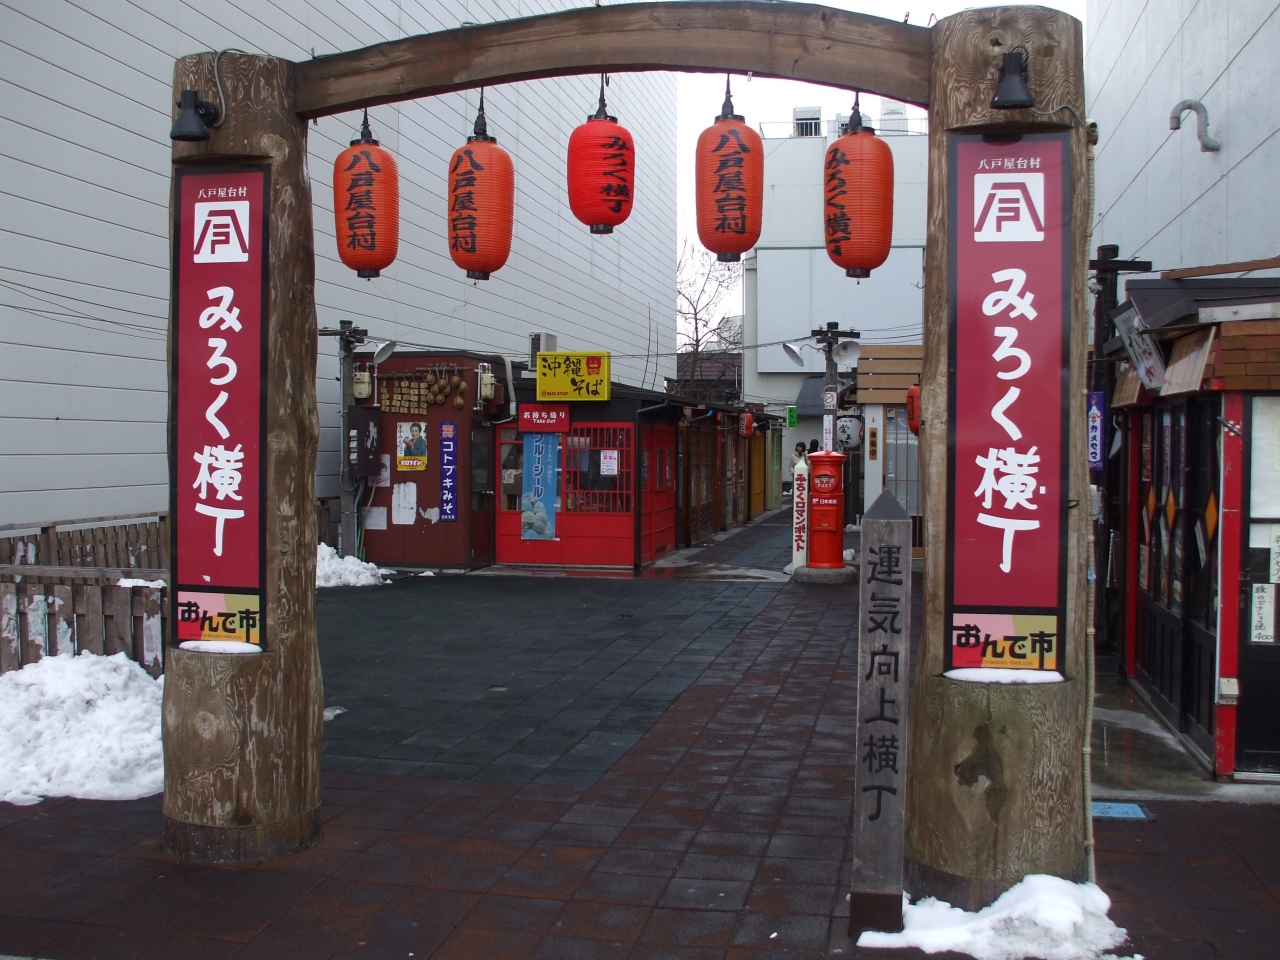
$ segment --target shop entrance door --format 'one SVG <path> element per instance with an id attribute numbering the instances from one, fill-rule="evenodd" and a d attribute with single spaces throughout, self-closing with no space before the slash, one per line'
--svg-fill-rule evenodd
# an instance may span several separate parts
<path id="1" fill-rule="evenodd" d="M 471 478 L 471 562 L 473 567 L 485 566 L 493 564 L 494 525 L 494 481 L 493 428 L 475 420 L 471 427 L 470 450 Z"/>
<path id="2" fill-rule="evenodd" d="M 1247 407 L 1246 438 L 1248 523 L 1242 591 L 1242 628 L 1239 670 L 1239 705 L 1237 717 L 1237 770 L 1245 772 L 1280 774 L 1280 645 L 1277 641 L 1276 598 L 1280 576 L 1280 396 L 1256 396 Z"/>
<path id="3" fill-rule="evenodd" d="M 1208 758 L 1213 756 L 1213 718 L 1217 625 L 1217 538 L 1219 514 L 1217 397 L 1205 397 L 1167 403 L 1144 413 L 1142 421 L 1142 471 L 1139 487 L 1140 528 L 1138 578 L 1141 601 L 1141 621 L 1137 656 L 1138 676 L 1156 708 Z"/>

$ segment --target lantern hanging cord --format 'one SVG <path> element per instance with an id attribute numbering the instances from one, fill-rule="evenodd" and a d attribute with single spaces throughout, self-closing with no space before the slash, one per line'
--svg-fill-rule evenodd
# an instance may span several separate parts
<path id="1" fill-rule="evenodd" d="M 742 120 L 743 117 L 735 114 L 731 96 L 731 91 L 730 84 L 731 74 L 726 74 L 726 86 L 725 99 L 723 103 L 721 115 L 716 119 L 721 120 Z"/>
<path id="2" fill-rule="evenodd" d="M 480 89 L 480 97 L 478 111 L 473 130 L 473 139 L 488 140 L 487 123 L 485 115 L 484 99 L 485 89 L 482 85 Z"/>
<path id="3" fill-rule="evenodd" d="M 598 111 L 594 114 L 593 119 L 602 120 L 609 119 L 606 102 L 605 89 L 608 83 L 608 75 L 602 71 L 601 76 Z"/>

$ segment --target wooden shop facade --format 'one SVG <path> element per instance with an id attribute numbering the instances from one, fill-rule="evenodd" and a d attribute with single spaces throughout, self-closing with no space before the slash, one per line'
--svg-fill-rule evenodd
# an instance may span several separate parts
<path id="1" fill-rule="evenodd" d="M 729 405 L 705 405 L 665 393 L 603 381 L 598 370 L 591 381 L 604 397 L 538 399 L 538 380 L 524 363 L 507 366 L 502 358 L 471 353 L 397 352 L 376 367 L 366 355 L 355 356 L 356 403 L 350 417 L 356 443 L 377 447 L 357 484 L 359 541 L 365 558 L 384 565 L 461 571 L 496 564 L 548 567 L 638 568 L 758 515 L 781 503 L 781 431 L 776 419 Z M 568 391 L 583 389 L 580 377 Z"/>
<path id="2" fill-rule="evenodd" d="M 1178 733 L 1182 741 L 1216 776 L 1250 780 L 1280 780 L 1280 655 L 1276 595 L 1280 579 L 1280 280 L 1138 280 L 1127 283 L 1128 298 L 1113 314 L 1122 336 L 1103 347 L 1103 357 L 1122 358 L 1112 402 L 1109 463 L 1122 471 L 1121 529 L 1112 531 L 1107 569 L 1098 573 L 1123 589 L 1124 667 L 1129 680 Z"/>

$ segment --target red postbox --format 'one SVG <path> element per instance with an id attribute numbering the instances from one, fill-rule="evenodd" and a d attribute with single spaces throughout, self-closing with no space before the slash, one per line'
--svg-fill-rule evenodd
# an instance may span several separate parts
<path id="1" fill-rule="evenodd" d="M 811 468 L 809 515 L 810 540 L 808 566 L 812 568 L 843 569 L 844 519 L 843 467 L 846 457 L 843 453 L 818 451 L 808 454 Z"/>

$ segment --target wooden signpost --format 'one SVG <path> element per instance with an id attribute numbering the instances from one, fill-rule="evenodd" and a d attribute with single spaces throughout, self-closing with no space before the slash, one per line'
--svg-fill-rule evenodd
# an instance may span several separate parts
<path id="1" fill-rule="evenodd" d="M 903 866 L 911 591 L 911 520 L 894 495 L 885 489 L 863 516 L 859 616 L 859 658 L 857 726 L 853 879 L 850 900 L 850 938 L 866 930 L 896 932 L 902 929 Z"/>

